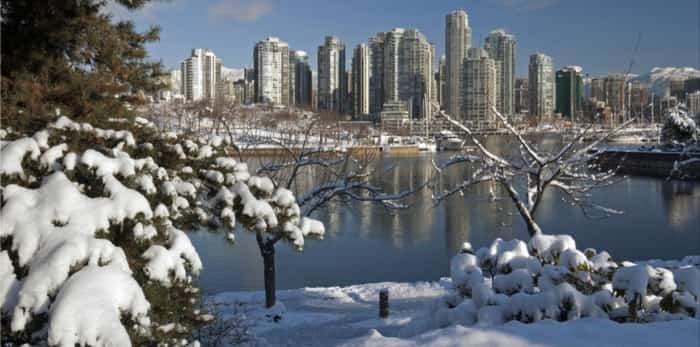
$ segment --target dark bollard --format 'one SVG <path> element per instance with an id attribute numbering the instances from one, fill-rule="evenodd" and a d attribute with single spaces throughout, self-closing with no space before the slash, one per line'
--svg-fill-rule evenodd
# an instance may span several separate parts
<path id="1" fill-rule="evenodd" d="M 387 318 L 389 315 L 389 293 L 388 288 L 385 288 L 380 290 L 379 295 L 379 314 L 380 318 Z"/>

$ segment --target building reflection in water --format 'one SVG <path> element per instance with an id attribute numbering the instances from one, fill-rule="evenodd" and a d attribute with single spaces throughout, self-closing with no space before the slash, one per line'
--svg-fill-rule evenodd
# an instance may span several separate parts
<path id="1" fill-rule="evenodd" d="M 324 222 L 328 234 L 323 241 L 308 241 L 302 254 L 285 245 L 278 246 L 278 284 L 281 289 L 321 285 L 337 285 L 385 281 L 436 280 L 448 274 L 450 258 L 460 249 L 463 242 L 468 241 L 476 248 L 489 245 L 495 238 L 527 238 L 525 225 L 504 190 L 499 185 L 483 184 L 468 188 L 461 197 L 458 193 L 434 207 L 430 189 L 420 191 L 406 201 L 411 208 L 391 214 L 379 205 L 368 202 L 332 203 L 326 208 L 317 210 L 312 216 Z M 621 183 L 593 192 L 593 202 L 625 211 L 624 215 L 598 220 L 587 219 L 579 210 L 561 202 L 562 195 L 556 191 L 545 195 L 537 214 L 537 221 L 547 233 L 567 233 L 575 237 L 580 248 L 593 247 L 607 250 L 618 259 L 678 258 L 690 254 L 697 254 L 700 241 L 700 186 L 697 182 L 679 182 L 648 178 L 633 177 Z M 262 266 L 253 232 L 239 231 L 234 248 L 221 242 L 222 236 L 199 233 L 192 235 L 206 268 L 200 281 L 208 292 L 262 288 Z M 380 157 L 376 164 L 378 173 L 371 178 L 371 183 L 382 186 L 389 193 L 415 187 L 430 178 L 433 173 L 432 160 L 438 162 L 446 160 L 455 153 L 442 152 L 412 157 Z M 298 178 L 294 190 L 303 193 L 328 180 L 317 170 L 305 170 Z M 472 168 L 463 165 L 445 171 L 442 176 L 443 188 L 456 184 L 470 175 Z M 493 136 L 483 140 L 490 149 L 513 155 L 518 146 L 506 137 Z M 557 140 L 546 139 L 540 146 L 557 146 Z M 393 164 L 395 168 L 385 171 L 379 170 Z"/>
<path id="2" fill-rule="evenodd" d="M 688 226 L 688 223 L 695 222 L 694 220 L 700 212 L 700 186 L 697 182 L 679 181 L 673 181 L 667 182 L 657 182 L 661 189 L 661 194 L 663 198 L 663 205 L 666 211 L 668 223 L 676 227 L 683 227 Z M 698 231 L 700 231 L 700 225 L 698 225 Z"/>

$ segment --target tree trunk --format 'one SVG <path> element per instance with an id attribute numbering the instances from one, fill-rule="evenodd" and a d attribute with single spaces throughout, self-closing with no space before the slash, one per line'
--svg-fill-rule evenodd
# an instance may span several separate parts
<path id="1" fill-rule="evenodd" d="M 500 181 L 501 183 L 509 194 L 516 208 L 526 224 L 528 233 L 530 237 L 531 237 L 541 232 L 539 227 L 525 205 L 524 205 L 519 196 L 517 192 L 513 186 L 508 183 L 504 181 Z"/>
<path id="2" fill-rule="evenodd" d="M 275 271 L 275 251 L 274 246 L 278 238 L 263 241 L 263 236 L 257 233 L 257 239 L 261 254 L 263 258 L 264 272 L 265 300 L 265 305 L 267 309 L 275 305 L 276 301 L 275 292 L 276 292 Z"/>
<path id="3" fill-rule="evenodd" d="M 266 246 L 262 253 L 264 264 L 264 280 L 265 292 L 266 308 L 269 308 L 275 305 L 276 301 L 275 293 L 276 289 L 275 276 L 275 260 L 274 245 Z"/>
<path id="4" fill-rule="evenodd" d="M 265 287 L 266 307 L 269 308 L 275 305 L 276 301 L 275 293 L 276 289 L 275 276 L 275 271 L 274 252 L 264 255 L 264 275 Z"/>

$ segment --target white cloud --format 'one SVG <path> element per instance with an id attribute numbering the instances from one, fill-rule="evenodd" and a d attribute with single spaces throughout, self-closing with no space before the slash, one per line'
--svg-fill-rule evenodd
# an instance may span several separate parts
<path id="1" fill-rule="evenodd" d="M 558 4 L 560 0 L 490 0 L 497 4 L 512 10 L 521 11 L 532 11 L 541 9 L 549 7 Z"/>
<path id="2" fill-rule="evenodd" d="M 266 0 L 222 0 L 217 3 L 209 7 L 208 11 L 210 18 L 224 20 L 229 19 L 241 22 L 251 22 L 256 20 L 272 11 L 272 6 L 270 2 Z"/>
<path id="3" fill-rule="evenodd" d="M 129 10 L 121 4 L 119 4 L 112 0 L 108 0 L 102 10 L 102 12 L 111 15 L 113 19 L 118 21 L 123 20 L 129 20 L 146 19 L 151 20 L 155 19 L 160 11 L 161 11 L 183 6 L 186 0 L 158 0 L 146 2 L 143 7 L 133 10 Z"/>

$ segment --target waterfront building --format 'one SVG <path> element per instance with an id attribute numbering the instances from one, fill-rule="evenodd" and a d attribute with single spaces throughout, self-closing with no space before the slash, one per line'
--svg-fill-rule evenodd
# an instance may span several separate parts
<path id="1" fill-rule="evenodd" d="M 289 69 L 289 48 L 287 43 L 276 37 L 269 37 L 255 44 L 253 56 L 254 60 L 255 92 L 255 102 L 288 105 L 290 104 L 289 86 L 290 82 Z"/>
<path id="2" fill-rule="evenodd" d="M 512 115 L 515 111 L 515 101 L 514 97 L 515 81 L 515 54 L 516 42 L 514 36 L 506 33 L 503 29 L 499 29 L 490 32 L 485 40 L 484 48 L 488 53 L 489 57 L 496 63 L 497 85 L 496 89 L 497 93 L 497 108 L 503 115 Z"/>
<path id="3" fill-rule="evenodd" d="M 623 117 L 625 112 L 626 96 L 625 92 L 626 90 L 625 75 L 621 73 L 611 73 L 605 77 L 604 84 L 606 105 L 610 108 L 618 121 Z"/>
<path id="4" fill-rule="evenodd" d="M 428 109 L 432 95 L 433 80 L 432 59 L 434 48 L 421 32 L 415 29 L 394 28 L 390 31 L 379 33 L 369 40 L 370 81 L 369 94 L 370 114 L 378 115 L 387 102 L 400 100 L 405 102 L 409 113 L 412 118 L 424 118 L 430 116 Z"/>
<path id="5" fill-rule="evenodd" d="M 192 50 L 191 56 L 182 61 L 180 71 L 181 75 L 180 80 L 180 89 L 186 101 L 198 101 L 204 99 L 212 100 L 216 98 L 217 91 L 220 89 L 221 77 L 221 69 L 222 63 L 210 49 L 196 48 Z"/>
<path id="6" fill-rule="evenodd" d="M 530 56 L 529 69 L 529 115 L 538 119 L 544 117 L 551 116 L 554 110 L 554 80 L 553 65 L 551 57 L 541 53 L 537 53 Z"/>
<path id="7" fill-rule="evenodd" d="M 352 92 L 353 100 L 353 107 L 354 115 L 357 117 L 370 114 L 370 50 L 368 44 L 362 43 L 357 45 L 353 51 L 352 66 L 352 76 L 353 88 Z"/>
<path id="8" fill-rule="evenodd" d="M 676 97 L 679 102 L 684 102 L 686 93 L 685 89 L 685 85 L 686 79 L 682 78 L 674 78 L 669 81 L 669 95 Z"/>
<path id="9" fill-rule="evenodd" d="M 590 84 L 590 93 L 589 97 L 594 98 L 598 101 L 605 101 L 605 82 L 604 78 L 592 78 Z"/>
<path id="10" fill-rule="evenodd" d="M 307 53 L 305 51 L 297 50 L 290 51 L 290 93 L 290 103 L 299 106 L 311 106 L 312 73 Z"/>
<path id="11" fill-rule="evenodd" d="M 637 80 L 628 83 L 629 102 L 627 107 L 630 111 L 631 116 L 641 120 L 648 120 L 650 116 L 651 110 L 649 88 L 648 84 L 647 84 Z"/>
<path id="12" fill-rule="evenodd" d="M 527 114 L 529 110 L 529 96 L 528 98 L 529 87 L 528 78 L 517 78 L 515 82 L 514 98 L 515 100 L 515 114 Z"/>
<path id="13" fill-rule="evenodd" d="M 687 100 L 688 112 L 689 115 L 694 118 L 696 125 L 700 126 L 700 90 L 693 92 L 686 95 Z"/>
<path id="14" fill-rule="evenodd" d="M 555 76 L 556 92 L 555 91 L 556 99 L 555 108 L 556 112 L 574 122 L 582 120 L 583 112 L 584 90 L 582 68 L 578 66 L 567 66 L 557 71 Z"/>
<path id="15" fill-rule="evenodd" d="M 318 110 L 325 110 L 340 113 L 344 112 L 344 104 L 347 92 L 346 87 L 347 86 L 345 70 L 345 45 L 342 40 L 335 36 L 326 36 L 323 45 L 318 47 L 318 62 L 317 81 L 318 103 Z"/>
<path id="16" fill-rule="evenodd" d="M 470 48 L 468 58 L 464 61 L 462 82 L 464 83 L 462 89 L 463 93 L 462 100 L 463 100 L 462 111 L 465 120 L 478 128 L 494 126 L 496 123 L 492 107 L 497 107 L 498 84 L 497 79 L 497 70 L 495 61 L 490 58 L 486 50 L 479 48 Z"/>
<path id="17" fill-rule="evenodd" d="M 446 89 L 444 106 L 447 113 L 454 117 L 462 118 L 461 108 L 462 104 L 462 83 L 461 79 L 463 75 L 462 70 L 464 60 L 467 56 L 467 52 L 471 45 L 471 29 L 469 26 L 467 13 L 463 10 L 455 10 L 446 15 L 445 22 L 445 44 L 446 66 Z"/>

